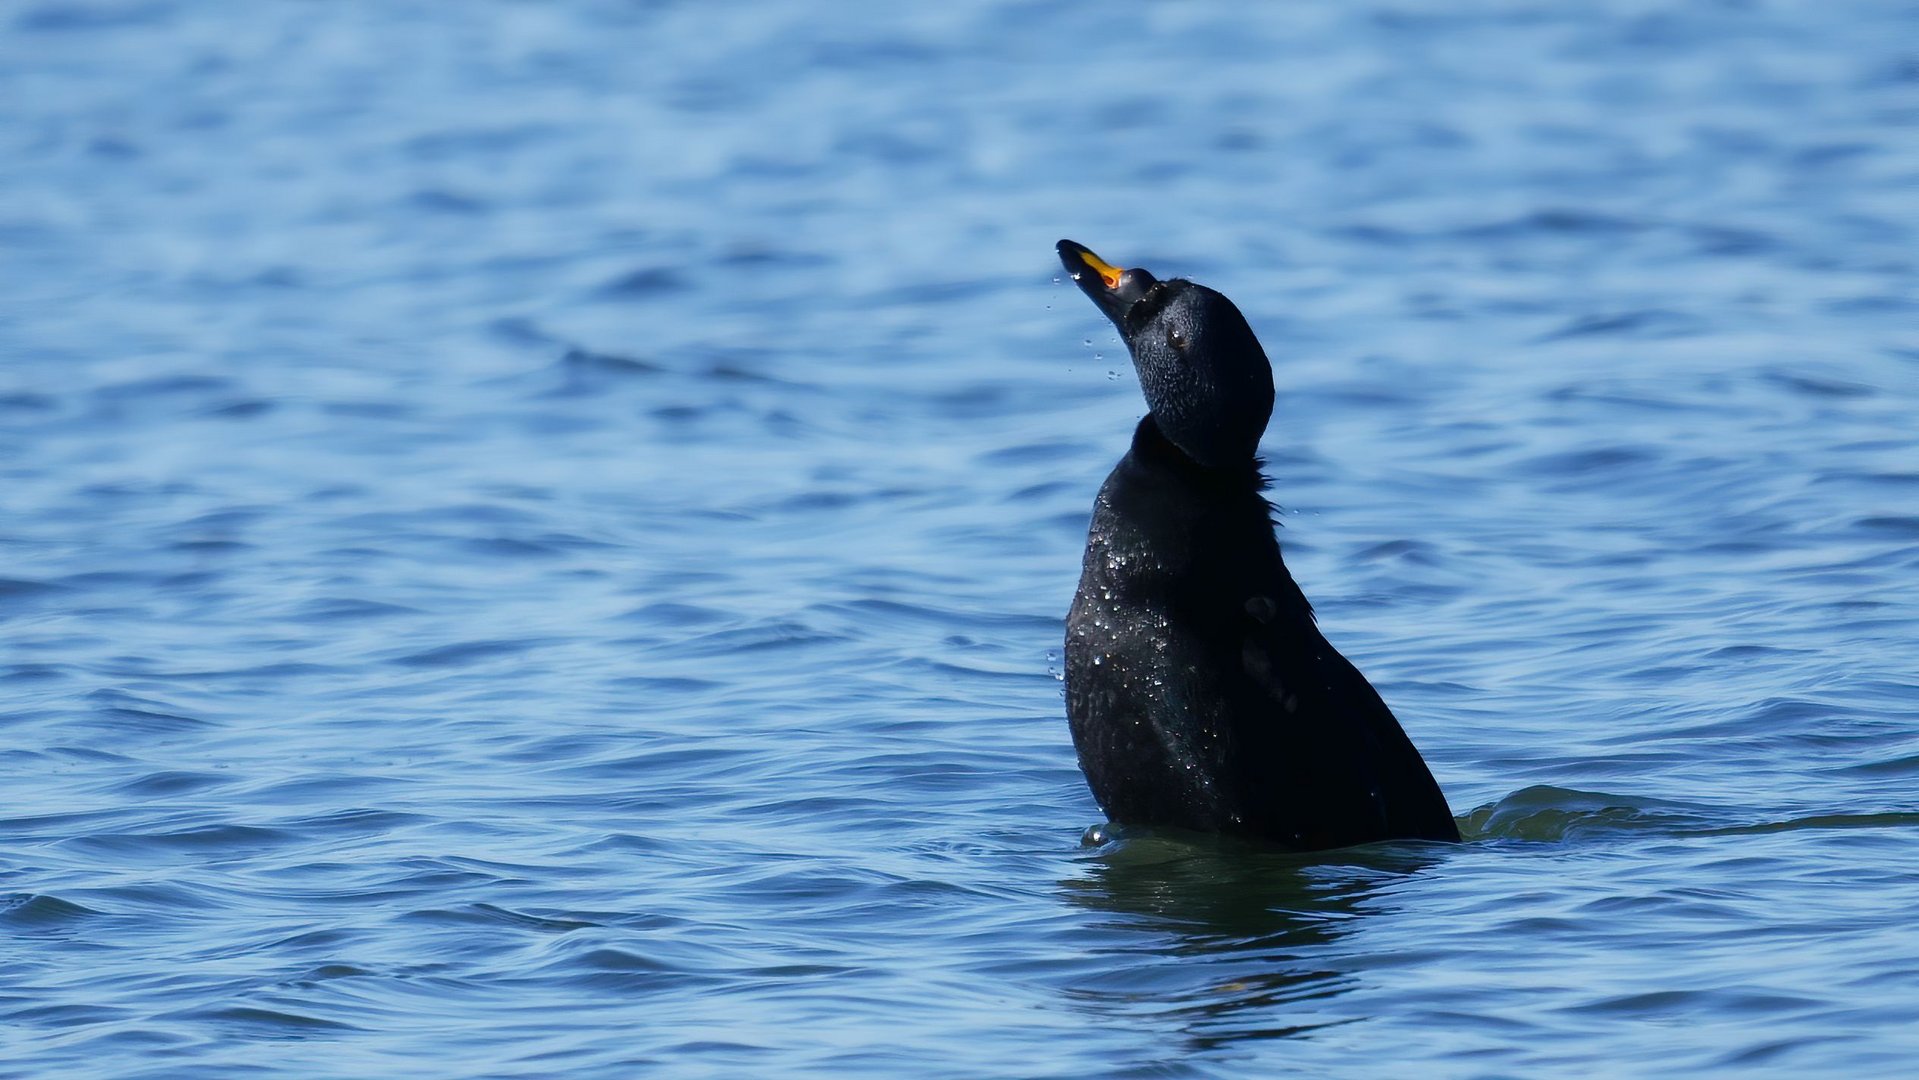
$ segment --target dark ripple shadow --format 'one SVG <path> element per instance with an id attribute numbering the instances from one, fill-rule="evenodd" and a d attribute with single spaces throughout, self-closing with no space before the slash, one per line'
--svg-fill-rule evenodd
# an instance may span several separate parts
<path id="1" fill-rule="evenodd" d="M 727 614 L 721 610 L 684 602 L 666 601 L 656 601 L 645 604 L 622 613 L 615 617 L 621 621 L 630 621 L 652 626 L 685 627 L 706 626 L 726 620 Z"/>
<path id="2" fill-rule="evenodd" d="M 107 1006 L 78 1004 L 31 1006 L 0 1014 L 0 1018 L 12 1023 L 62 1029 L 114 1023 L 136 1015 L 133 1010 Z"/>
<path id="3" fill-rule="evenodd" d="M 213 721 L 174 711 L 163 702 L 111 688 L 93 691 L 86 696 L 93 710 L 92 721 L 97 726 L 105 726 L 120 734 L 175 734 L 201 730 L 215 726 Z"/>
<path id="4" fill-rule="evenodd" d="M 804 649 L 846 640 L 846 635 L 824 630 L 790 618 L 776 618 L 757 623 L 684 638 L 660 645 L 660 655 L 691 658 L 762 653 L 772 650 Z"/>
<path id="5" fill-rule="evenodd" d="M 460 642 L 403 654 L 389 658 L 389 663 L 412 668 L 449 668 L 464 667 L 503 657 L 516 656 L 550 643 L 554 639 L 495 639 Z"/>
<path id="6" fill-rule="evenodd" d="M 1853 527 L 1862 531 L 1887 534 L 1906 539 L 1919 539 L 1919 516 L 1903 516 L 1875 515 L 1858 519 L 1853 523 Z"/>
<path id="7" fill-rule="evenodd" d="M 9 603 L 18 598 L 28 597 L 66 591 L 66 587 L 60 584 L 23 579 L 0 578 L 0 603 Z"/>
<path id="8" fill-rule="evenodd" d="M 145 797 L 160 797 L 189 794 L 229 785 L 237 779 L 229 774 L 176 770 L 164 770 L 146 774 L 113 784 L 106 789 L 116 794 Z"/>
<path id="9" fill-rule="evenodd" d="M 355 1025 L 308 1014 L 256 1006 L 228 1006 L 219 1008 L 185 1010 L 165 1015 L 164 1019 L 196 1021 L 241 1037 L 269 1040 L 298 1040 L 337 1033 L 361 1030 Z"/>
<path id="10" fill-rule="evenodd" d="M 605 681 L 606 686 L 666 694 L 702 692 L 721 688 L 730 684 L 712 680 L 680 676 L 648 676 L 635 675 L 616 677 Z"/>
<path id="11" fill-rule="evenodd" d="M 484 380 L 480 386 L 517 392 L 525 401 L 597 399 L 647 385 L 668 374 L 670 369 L 657 362 L 626 354 L 596 350 L 557 339 L 527 320 L 504 320 L 494 325 L 495 334 L 513 343 L 544 349 L 560 348 L 559 356 L 539 368 Z"/>
<path id="12" fill-rule="evenodd" d="M 807 612 L 844 622 L 849 632 L 917 628 L 950 632 L 962 629 L 1002 632 L 1028 631 L 1049 634 L 1061 628 L 1061 619 L 1053 616 L 1040 616 L 1000 610 L 964 610 L 893 600 L 867 598 L 841 603 L 814 605 Z"/>
<path id="13" fill-rule="evenodd" d="M 231 379 L 221 376 L 177 374 L 104 385 L 91 392 L 97 400 L 108 402 L 138 401 L 143 403 L 171 396 L 200 396 L 234 390 L 235 385 Z"/>
<path id="14" fill-rule="evenodd" d="M 1576 207 L 1544 207 L 1516 217 L 1466 226 L 1442 234 L 1452 238 L 1472 240 L 1500 240 L 1549 235 L 1589 236 L 1608 239 L 1644 231 L 1652 227 L 1650 223 L 1620 216 Z"/>
<path id="15" fill-rule="evenodd" d="M 998 278 L 961 279 L 920 281 L 887 288 L 851 299 L 851 306 L 878 308 L 898 306 L 910 307 L 931 306 L 937 307 L 962 301 L 974 301 L 997 292 L 1009 290 L 1009 282 Z"/>
<path id="16" fill-rule="evenodd" d="M 568 349 L 550 369 L 562 375 L 568 392 L 585 392 L 619 384 L 623 380 L 659 374 L 666 370 L 661 364 L 631 356 L 595 351 L 576 346 Z"/>
<path id="17" fill-rule="evenodd" d="M 0 623 L 44 608 L 61 600 L 63 595 L 72 591 L 69 586 L 59 583 L 12 578 L 0 578 Z"/>
<path id="18" fill-rule="evenodd" d="M 1644 309 L 1633 311 L 1579 316 L 1559 328 L 1533 339 L 1535 344 L 1540 344 L 1592 337 L 1620 337 L 1638 340 L 1654 340 L 1695 336 L 1707 332 L 1708 325 L 1705 320 L 1685 313 L 1661 309 Z"/>
<path id="19" fill-rule="evenodd" d="M 169 862 L 184 854 L 222 858 L 237 858 L 280 849 L 300 843 L 304 838 L 292 830 L 227 823 L 194 826 L 171 831 L 118 832 L 75 836 L 59 842 L 59 846 L 115 856 L 133 864 Z"/>
<path id="20" fill-rule="evenodd" d="M 80 923 L 107 914 L 100 911 L 50 895 L 29 893 L 15 893 L 0 897 L 0 926 L 17 933 L 32 934 L 64 931 Z"/>
<path id="21" fill-rule="evenodd" d="M 601 923 L 573 918 L 543 916 L 516 911 L 486 902 L 478 902 L 458 908 L 414 910 L 401 916 L 402 921 L 418 921 L 440 926 L 503 926 L 552 934 L 564 934 L 579 930 L 601 927 Z"/>
<path id="22" fill-rule="evenodd" d="M 1547 454 L 1522 461 L 1516 466 L 1519 470 L 1537 475 L 1576 478 L 1595 473 L 1616 473 L 1628 470 L 1637 471 L 1650 463 L 1662 460 L 1663 452 L 1653 446 L 1613 445 Z"/>
<path id="23" fill-rule="evenodd" d="M 1762 377 L 1768 382 L 1802 396 L 1813 398 L 1839 399 L 1866 398 L 1877 395 L 1880 391 L 1873 386 L 1841 379 L 1780 370 L 1765 372 Z"/>
<path id="24" fill-rule="evenodd" d="M 354 597 L 324 597 L 305 601 L 300 607 L 298 617 L 322 621 L 355 621 L 421 613 L 420 609 L 394 603 Z"/>
<path id="25" fill-rule="evenodd" d="M 623 302 L 685 292 L 694 286 L 680 270 L 667 266 L 645 266 L 626 272 L 600 286 L 595 293 L 596 297 Z"/>
<path id="26" fill-rule="evenodd" d="M 486 200 L 467 194 L 442 188 L 422 188 L 405 195 L 401 201 L 405 207 L 432 213 L 463 217 L 482 217 L 492 209 Z"/>
<path id="27" fill-rule="evenodd" d="M 656 953 L 664 951 L 642 952 L 629 941 L 624 948 L 608 944 L 596 934 L 554 938 L 549 960 L 532 962 L 515 978 L 503 980 L 509 985 L 545 986 L 553 983 L 610 990 L 629 995 L 668 995 L 726 980 L 729 975 L 702 969 L 712 958 L 704 957 L 705 963 L 676 962 Z"/>

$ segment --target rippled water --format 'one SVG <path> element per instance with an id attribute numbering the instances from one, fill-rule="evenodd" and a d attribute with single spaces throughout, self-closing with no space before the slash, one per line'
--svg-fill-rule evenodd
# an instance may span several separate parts
<path id="1" fill-rule="evenodd" d="M 0 21 L 0 1070 L 9 1075 L 1396 1075 L 1899 1074 L 1919 1052 L 1919 448 L 1919 14 L 1907 3 L 1228 5 L 195 4 L 94 2 L 10 4 Z M 1295 856 L 1165 835 L 1080 846 L 1097 815 L 1066 739 L 1056 657 L 1092 495 L 1143 408 L 1122 351 L 1052 260 L 1057 237 L 1223 289 L 1249 314 L 1275 361 L 1281 400 L 1266 445 L 1288 558 L 1332 637 L 1381 687 L 1446 788 L 1470 842 Z"/>

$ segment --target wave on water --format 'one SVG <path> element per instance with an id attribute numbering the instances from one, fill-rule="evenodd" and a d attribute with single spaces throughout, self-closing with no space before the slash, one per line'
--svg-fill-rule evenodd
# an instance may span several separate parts
<path id="1" fill-rule="evenodd" d="M 1500 840 L 1550 843 L 1592 839 L 1625 832 L 1679 832 L 1703 828 L 1713 815 L 1707 809 L 1662 799 L 1576 790 L 1546 785 L 1536 785 L 1516 791 L 1495 802 L 1476 808 L 1459 818 L 1460 831 L 1466 842 Z"/>
<path id="2" fill-rule="evenodd" d="M 1624 835 L 1710 836 L 1766 834 L 1810 830 L 1919 827 L 1919 810 L 1866 813 L 1819 813 L 1771 820 L 1729 821 L 1734 811 L 1653 797 L 1578 790 L 1548 785 L 1533 785 L 1457 817 L 1463 841 L 1469 844 L 1502 841 L 1560 844 L 1593 841 Z M 1321 852 L 1294 852 L 1254 840 L 1103 823 L 1087 829 L 1080 842 L 1111 865 L 1176 867 L 1195 862 L 1218 863 L 1235 859 L 1274 860 L 1296 866 L 1360 863 L 1386 868 L 1398 861 L 1395 852 L 1422 864 L 1446 847 L 1423 842 L 1389 842 Z"/>

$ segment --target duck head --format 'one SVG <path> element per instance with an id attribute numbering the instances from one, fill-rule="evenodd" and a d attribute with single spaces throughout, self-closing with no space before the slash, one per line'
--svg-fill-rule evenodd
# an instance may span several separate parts
<path id="1" fill-rule="evenodd" d="M 1160 281 L 1143 268 L 1120 269 L 1073 241 L 1061 239 L 1056 248 L 1066 271 L 1116 327 L 1130 352 L 1145 398 L 1163 435 L 1196 463 L 1213 468 L 1241 467 L 1251 462 L 1270 416 L 1274 397 L 1271 367 L 1257 339 L 1236 306 L 1219 292 L 1183 279 Z"/>

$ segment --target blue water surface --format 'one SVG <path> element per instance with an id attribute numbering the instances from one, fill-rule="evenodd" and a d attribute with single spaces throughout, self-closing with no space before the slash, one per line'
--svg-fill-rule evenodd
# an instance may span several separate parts
<path id="1" fill-rule="evenodd" d="M 28 0 L 0 7 L 0 1066 L 5 1076 L 1908 1076 L 1919 1039 L 1919 10 L 1906 2 L 1110 4 L 213 2 Z M 1264 445 L 1287 556 L 1331 639 L 1371 676 L 1434 767 L 1469 840 L 1298 856 L 1166 834 L 1081 846 L 1097 821 L 1063 725 L 1057 655 L 1093 493 L 1144 409 L 1123 348 L 1053 260 L 1058 237 L 1233 296 L 1274 358 L 1280 400 Z"/>

